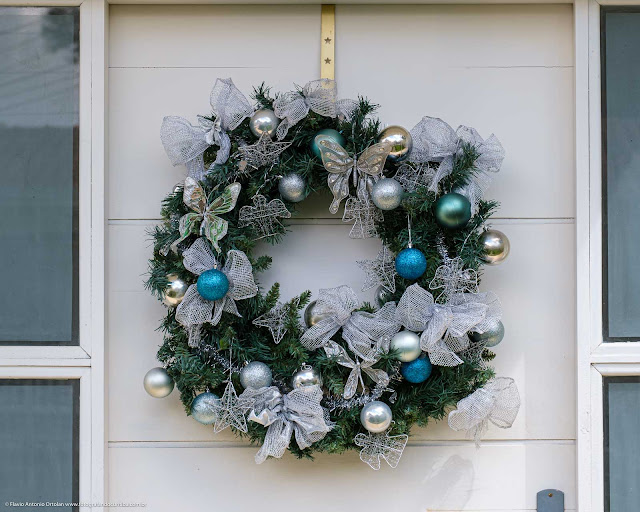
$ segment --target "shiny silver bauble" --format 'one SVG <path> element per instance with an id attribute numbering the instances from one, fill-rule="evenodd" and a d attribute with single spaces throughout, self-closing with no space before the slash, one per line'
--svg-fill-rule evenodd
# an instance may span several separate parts
<path id="1" fill-rule="evenodd" d="M 376 303 L 379 307 L 383 307 L 389 300 L 390 296 L 390 292 L 383 286 L 378 286 L 375 292 L 375 299 Z"/>
<path id="2" fill-rule="evenodd" d="M 480 242 L 482 245 L 483 254 L 482 258 L 488 265 L 496 265 L 502 262 L 508 256 L 510 249 L 510 243 L 508 238 L 502 231 L 491 229 L 483 232 L 480 236 Z"/>
<path id="3" fill-rule="evenodd" d="M 218 412 L 220 405 L 220 400 L 218 396 L 213 393 L 205 392 L 197 396 L 193 401 L 191 407 L 191 414 L 193 418 L 201 424 L 208 425 L 215 423 L 218 418 Z"/>
<path id="4" fill-rule="evenodd" d="M 394 335 L 390 342 L 389 351 L 394 353 L 393 354 L 396 359 L 402 362 L 409 362 L 418 358 L 421 354 L 420 338 L 416 333 L 407 330 L 403 330 Z"/>
<path id="5" fill-rule="evenodd" d="M 376 207 L 382 210 L 392 210 L 396 208 L 401 204 L 404 193 L 404 189 L 399 182 L 392 178 L 382 178 L 372 186 L 371 195 L 372 200 Z"/>
<path id="6" fill-rule="evenodd" d="M 397 163 L 406 159 L 409 155 L 413 146 L 412 138 L 408 130 L 400 126 L 393 125 L 386 128 L 382 131 L 378 139 L 378 143 L 389 143 L 392 145 L 392 149 L 387 159 L 393 163 Z"/>
<path id="7" fill-rule="evenodd" d="M 293 389 L 316 385 L 322 387 L 323 382 L 322 378 L 320 374 L 317 370 L 312 367 L 307 365 L 305 366 L 292 377 L 291 385 Z"/>
<path id="8" fill-rule="evenodd" d="M 251 116 L 249 123 L 249 127 L 252 133 L 257 137 L 267 134 L 270 137 L 274 135 L 280 121 L 273 111 L 268 109 L 260 109 Z"/>
<path id="9" fill-rule="evenodd" d="M 494 347 L 500 343 L 503 340 L 505 332 L 504 326 L 502 322 L 497 319 L 494 324 L 487 329 L 483 333 L 473 332 L 468 333 L 473 342 L 482 342 L 487 347 Z"/>
<path id="10" fill-rule="evenodd" d="M 240 372 L 240 376 L 239 376 L 241 385 L 246 389 L 251 388 L 257 389 L 270 386 L 272 382 L 272 371 L 266 364 L 259 361 L 252 361 L 245 366 Z"/>
<path id="11" fill-rule="evenodd" d="M 143 384 L 144 384 L 144 388 L 149 395 L 156 398 L 163 398 L 169 395 L 174 390 L 174 382 L 165 369 L 161 367 L 157 367 L 148 371 L 144 377 Z"/>
<path id="12" fill-rule="evenodd" d="M 370 432 L 375 433 L 380 433 L 385 431 L 390 426 L 392 419 L 392 412 L 388 405 L 380 401 L 372 401 L 365 405 L 361 411 L 360 416 L 361 425 Z"/>
<path id="13" fill-rule="evenodd" d="M 307 327 L 311 327 L 329 316 L 331 314 L 328 312 L 322 312 L 317 306 L 317 301 L 312 301 L 306 308 L 304 314 L 304 322 Z"/>
<path id="14" fill-rule="evenodd" d="M 291 173 L 280 178 L 278 182 L 278 189 L 281 197 L 287 201 L 296 203 L 302 201 L 306 196 L 306 182 L 299 174 Z"/>
<path id="15" fill-rule="evenodd" d="M 164 291 L 162 301 L 164 304 L 170 307 L 175 307 L 181 303 L 185 295 L 189 285 L 175 274 L 168 274 L 166 277 L 169 282 Z"/>

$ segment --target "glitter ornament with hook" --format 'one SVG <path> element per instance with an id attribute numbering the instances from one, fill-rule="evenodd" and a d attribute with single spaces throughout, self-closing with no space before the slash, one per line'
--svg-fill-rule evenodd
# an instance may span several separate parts
<path id="1" fill-rule="evenodd" d="M 396 272 L 405 279 L 412 280 L 416 280 L 422 276 L 425 272 L 427 267 L 427 261 L 425 256 L 419 249 L 412 247 L 411 221 L 409 216 L 407 216 L 408 226 L 408 236 L 409 238 L 408 247 L 402 250 L 396 257 L 395 264 Z"/>

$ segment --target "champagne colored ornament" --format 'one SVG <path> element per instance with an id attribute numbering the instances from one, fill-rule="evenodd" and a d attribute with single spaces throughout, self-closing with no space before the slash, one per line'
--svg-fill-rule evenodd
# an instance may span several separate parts
<path id="1" fill-rule="evenodd" d="M 182 301 L 188 288 L 188 284 L 182 280 L 175 274 L 168 274 L 166 277 L 169 282 L 164 291 L 162 301 L 166 305 L 170 307 L 174 307 L 180 304 Z"/>
<path id="2" fill-rule="evenodd" d="M 360 416 L 361 425 L 370 432 L 375 433 L 383 432 L 390 426 L 392 419 L 392 412 L 389 406 L 383 402 L 375 400 L 365 405 L 361 411 Z"/>
<path id="3" fill-rule="evenodd" d="M 280 178 L 278 182 L 278 190 L 283 199 L 287 201 L 296 203 L 302 201 L 306 196 L 306 182 L 299 174 L 291 173 Z"/>
<path id="4" fill-rule="evenodd" d="M 486 330 L 482 333 L 474 332 L 470 332 L 469 336 L 474 342 L 478 342 L 483 343 L 487 347 L 493 347 L 497 345 L 502 341 L 504 337 L 505 331 L 503 323 L 498 319 L 490 328 Z"/>
<path id="5" fill-rule="evenodd" d="M 394 353 L 394 357 L 401 362 L 409 362 L 419 358 L 421 354 L 420 337 L 415 333 L 404 329 L 393 336 L 390 342 L 389 351 Z"/>
<path id="6" fill-rule="evenodd" d="M 489 265 L 496 265 L 502 262 L 508 256 L 510 249 L 510 244 L 509 240 L 505 234 L 498 230 L 490 229 L 483 232 L 480 237 L 480 241 L 483 251 L 482 259 Z"/>
<path id="7" fill-rule="evenodd" d="M 165 369 L 161 367 L 157 367 L 148 371 L 144 377 L 143 383 L 145 391 L 151 396 L 157 398 L 163 398 L 169 395 L 174 390 L 174 382 Z"/>
<path id="8" fill-rule="evenodd" d="M 373 185 L 371 192 L 371 197 L 374 204 L 382 210 L 392 210 L 396 208 L 401 204 L 404 193 L 403 189 L 399 182 L 392 178 L 382 178 Z"/>
<path id="9" fill-rule="evenodd" d="M 414 384 L 418 384 L 426 381 L 431 374 L 432 370 L 432 365 L 428 357 L 424 355 L 413 361 L 402 363 L 400 370 L 400 372 L 404 379 L 409 382 Z"/>
<path id="10" fill-rule="evenodd" d="M 437 201 L 435 205 L 435 214 L 436 220 L 440 226 L 449 229 L 459 229 L 465 226 L 469 221 L 471 217 L 471 204 L 465 196 L 455 192 L 451 192 L 443 195 Z"/>
<path id="11" fill-rule="evenodd" d="M 252 133 L 258 138 L 265 134 L 272 137 L 276 130 L 280 122 L 280 121 L 273 111 L 268 109 L 260 109 L 251 116 L 249 123 L 249 127 Z"/>
<path id="12" fill-rule="evenodd" d="M 394 125 L 388 127 L 383 130 L 378 138 L 378 143 L 387 143 L 391 144 L 392 148 L 387 160 L 393 163 L 398 163 L 406 159 L 409 155 L 413 146 L 413 142 L 410 132 L 401 126 Z"/>
<path id="13" fill-rule="evenodd" d="M 382 307 L 389 301 L 390 293 L 385 287 L 381 285 L 376 289 L 375 294 L 375 298 L 376 304 L 380 307 Z"/>
<path id="14" fill-rule="evenodd" d="M 252 361 L 245 366 L 240 372 L 240 382 L 244 389 L 251 388 L 257 389 L 270 386 L 272 382 L 272 371 L 265 363 L 258 361 Z"/>
<path id="15" fill-rule="evenodd" d="M 312 301 L 306 308 L 304 314 L 304 322 L 307 327 L 311 327 L 315 325 L 322 320 L 330 316 L 330 314 L 318 311 L 317 305 L 317 301 Z"/>
<path id="16" fill-rule="evenodd" d="M 332 129 L 321 129 L 313 136 L 310 142 L 310 148 L 313 154 L 321 161 L 321 150 L 317 143 L 321 140 L 330 140 L 340 145 L 341 146 L 345 146 L 346 140 L 342 134 L 336 130 Z M 320 138 L 316 140 L 318 136 L 322 136 Z"/>
<path id="17" fill-rule="evenodd" d="M 291 384 L 292 388 L 296 389 L 304 387 L 316 385 L 322 387 L 323 382 L 322 378 L 320 374 L 317 370 L 312 367 L 308 365 L 304 365 L 292 378 Z"/>
<path id="18" fill-rule="evenodd" d="M 204 272 L 198 277 L 197 284 L 197 288 L 198 292 L 203 299 L 210 301 L 216 301 L 222 299 L 227 293 L 229 289 L 229 281 L 226 275 L 222 272 L 216 269 L 211 269 Z"/>
<path id="19" fill-rule="evenodd" d="M 216 394 L 207 392 L 197 395 L 191 404 L 191 414 L 193 418 L 201 424 L 208 425 L 215 423 L 218 417 L 218 409 L 220 405 L 220 399 Z"/>

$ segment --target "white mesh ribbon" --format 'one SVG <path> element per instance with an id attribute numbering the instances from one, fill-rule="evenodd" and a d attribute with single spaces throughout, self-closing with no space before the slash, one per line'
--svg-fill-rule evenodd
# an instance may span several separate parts
<path id="1" fill-rule="evenodd" d="M 319 296 L 313 311 L 319 315 L 327 315 L 324 319 L 314 325 L 305 332 L 301 338 L 301 344 L 309 350 L 316 350 L 325 344 L 350 319 L 352 311 L 356 309 L 359 303 L 356 293 L 349 286 L 343 285 L 338 287 L 329 289 L 320 289 Z"/>
<path id="2" fill-rule="evenodd" d="M 269 456 L 279 458 L 283 456 L 291 441 L 293 434 L 300 449 L 308 448 L 314 443 L 320 440 L 334 427 L 329 418 L 329 412 L 320 405 L 323 396 L 322 389 L 315 385 L 296 389 L 285 395 L 281 394 L 277 387 L 248 388 L 240 395 L 240 399 L 253 400 L 253 407 L 249 414 L 248 419 L 268 427 L 264 442 L 255 457 L 255 461 L 259 464 L 265 461 Z"/>
<path id="3" fill-rule="evenodd" d="M 344 388 L 343 397 L 347 399 L 351 398 L 355 395 L 359 382 L 364 390 L 365 386 L 361 372 L 366 374 L 379 386 L 386 387 L 389 383 L 389 377 L 387 373 L 380 369 L 371 368 L 378 361 L 378 357 L 367 361 L 361 361 L 356 356 L 356 361 L 352 360 L 349 356 L 345 348 L 330 340 L 328 344 L 323 347 L 327 355 L 335 360 L 339 364 L 351 369 L 350 373 Z"/>
<path id="4" fill-rule="evenodd" d="M 486 431 L 490 422 L 501 428 L 510 428 L 517 416 L 520 405 L 520 396 L 514 380 L 510 378 L 500 377 L 492 379 L 484 386 L 458 402 L 456 410 L 450 412 L 448 418 L 449 426 L 456 431 L 465 430 L 475 441 L 478 446 L 481 438 Z"/>
<path id="5" fill-rule="evenodd" d="M 189 346 L 197 346 L 200 342 L 200 324 L 209 323 L 215 325 L 220 321 L 223 311 L 240 316 L 235 301 L 249 298 L 257 295 L 257 288 L 253 276 L 251 263 L 243 252 L 236 250 L 230 250 L 227 254 L 227 260 L 221 271 L 226 275 L 229 281 L 229 290 L 223 298 L 215 301 L 208 301 L 199 295 L 196 284 L 190 285 L 182 301 L 176 309 L 176 320 L 189 331 Z M 183 254 L 183 263 L 186 269 L 198 276 L 208 270 L 216 268 L 217 262 L 214 254 L 205 238 L 198 238 Z"/>
<path id="6" fill-rule="evenodd" d="M 289 129 L 306 117 L 310 110 L 325 117 L 332 117 L 343 116 L 350 119 L 356 102 L 349 100 L 337 100 L 337 87 L 335 81 L 327 79 L 320 79 L 308 83 L 303 87 L 302 92 L 293 91 L 282 94 L 274 101 L 273 105 L 275 114 L 282 120 L 277 129 L 276 133 L 278 140 L 282 140 L 286 135 Z"/>
<path id="7" fill-rule="evenodd" d="M 210 100 L 215 121 L 198 116 L 199 126 L 193 126 L 186 119 L 175 116 L 164 117 L 161 129 L 161 141 L 173 165 L 185 164 L 190 177 L 200 180 L 204 177 L 205 171 L 202 155 L 208 147 L 215 144 L 219 146 L 214 165 L 226 162 L 228 158 L 231 145 L 227 132 L 236 128 L 245 118 L 253 113 L 253 109 L 245 96 L 236 88 L 231 79 L 218 79 L 211 93 Z"/>
<path id="8" fill-rule="evenodd" d="M 492 293 L 476 294 L 458 294 L 445 304 L 437 304 L 431 294 L 416 284 L 407 288 L 399 301 L 396 311 L 396 320 L 407 329 L 416 332 L 421 332 L 421 348 L 426 351 L 432 364 L 440 366 L 457 366 L 463 362 L 457 353 L 464 351 L 469 346 L 468 331 L 481 329 L 480 333 L 489 328 L 491 320 L 500 319 L 500 306 L 496 296 Z"/>
<path id="9" fill-rule="evenodd" d="M 360 311 L 352 313 L 351 317 L 343 326 L 342 337 L 355 355 L 367 361 L 376 361 L 378 358 L 377 354 L 382 350 L 387 349 L 391 337 L 399 331 L 401 325 L 396 319 L 395 311 L 396 307 L 394 302 L 388 302 L 384 306 L 374 313 Z"/>

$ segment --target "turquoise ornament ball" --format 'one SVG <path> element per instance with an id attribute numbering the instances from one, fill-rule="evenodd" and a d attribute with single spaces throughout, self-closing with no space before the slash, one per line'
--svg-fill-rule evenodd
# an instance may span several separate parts
<path id="1" fill-rule="evenodd" d="M 219 397 L 213 393 L 208 392 L 204 392 L 195 397 L 191 406 L 191 414 L 194 419 L 200 423 L 206 425 L 213 424 L 217 420 L 220 401 Z"/>
<path id="2" fill-rule="evenodd" d="M 410 362 L 402 363 L 400 370 L 401 374 L 404 378 L 407 381 L 414 384 L 418 384 L 426 381 L 431 374 L 432 370 L 432 365 L 429 359 L 426 355 L 424 355 Z"/>
<path id="3" fill-rule="evenodd" d="M 332 129 L 321 129 L 315 134 L 310 142 L 310 148 L 313 154 L 319 159 L 321 159 L 321 154 L 320 149 L 316 142 L 316 138 L 321 135 L 323 139 L 331 140 L 336 143 L 344 147 L 346 140 L 343 135 L 336 130 Z"/>
<path id="4" fill-rule="evenodd" d="M 398 275 L 406 279 L 415 280 L 422 276 L 426 270 L 427 266 L 427 261 L 425 255 L 418 249 L 409 247 L 401 251 L 397 256 L 395 262 L 395 267 Z"/>
<path id="5" fill-rule="evenodd" d="M 222 299 L 227 293 L 229 289 L 229 282 L 227 276 L 222 272 L 216 269 L 212 269 L 204 272 L 200 275 L 197 281 L 197 288 L 198 292 L 204 300 L 214 301 Z"/>
<path id="6" fill-rule="evenodd" d="M 440 226 L 450 229 L 458 229 L 464 227 L 469 221 L 471 217 L 471 205 L 469 200 L 464 196 L 458 193 L 453 192 L 445 194 L 438 199 L 435 205 L 435 214 L 436 220 Z"/>

